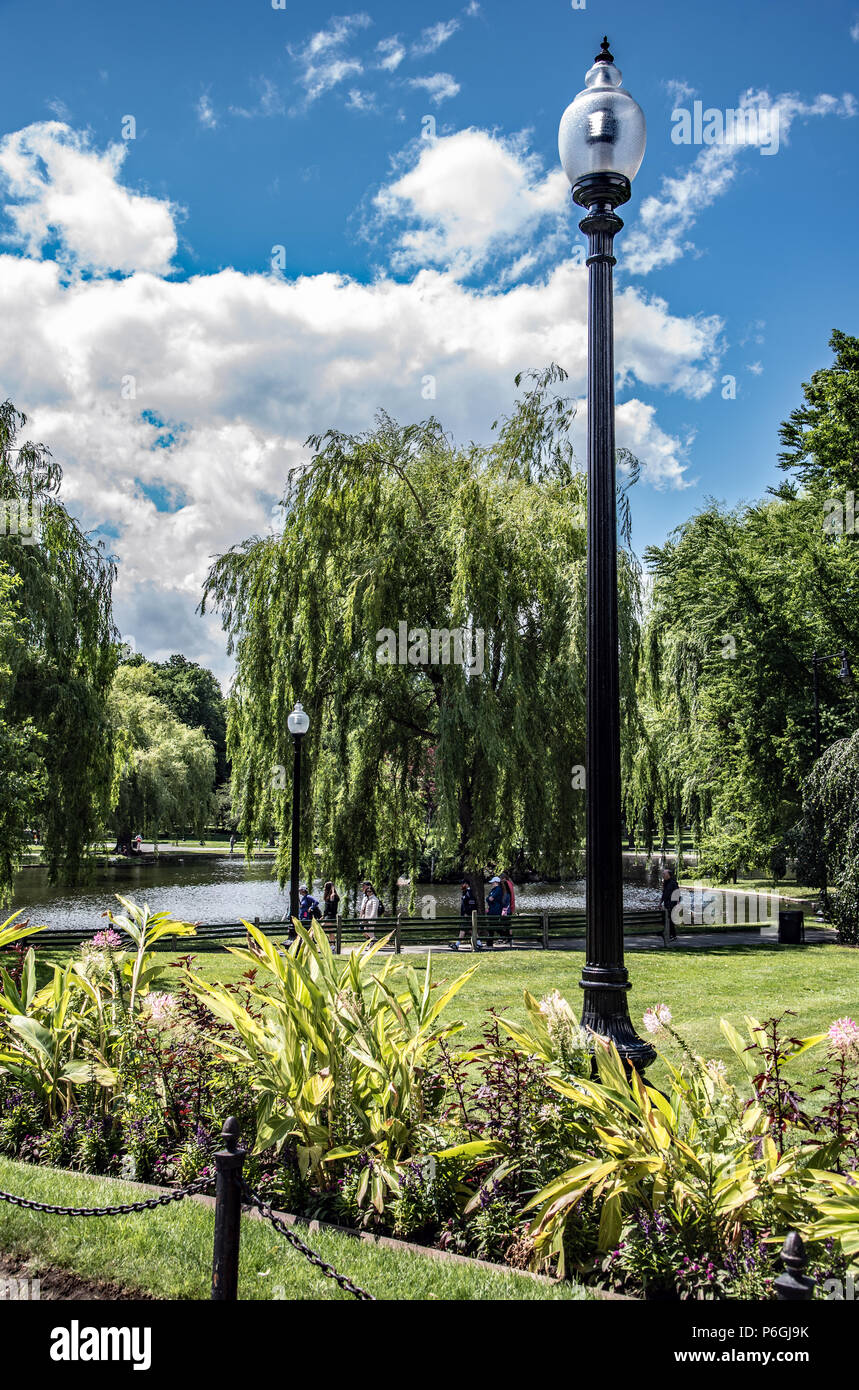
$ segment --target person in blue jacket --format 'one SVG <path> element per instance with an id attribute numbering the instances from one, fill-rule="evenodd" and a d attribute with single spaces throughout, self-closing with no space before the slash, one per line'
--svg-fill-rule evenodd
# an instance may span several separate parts
<path id="1" fill-rule="evenodd" d="M 299 921 L 306 924 L 314 918 L 318 920 L 321 915 L 319 903 L 309 892 L 307 886 L 301 885 L 299 892 Z"/>
<path id="2" fill-rule="evenodd" d="M 490 880 L 490 889 L 486 901 L 486 912 L 488 917 L 501 917 L 504 899 L 504 887 L 500 878 L 496 876 Z M 494 941 L 495 931 L 487 929 L 485 936 L 485 949 L 492 949 Z"/>

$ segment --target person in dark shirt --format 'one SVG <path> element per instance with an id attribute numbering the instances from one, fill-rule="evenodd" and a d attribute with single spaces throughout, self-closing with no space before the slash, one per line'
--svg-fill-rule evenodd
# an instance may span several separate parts
<path id="1" fill-rule="evenodd" d="M 677 932 L 673 912 L 674 908 L 680 903 L 680 887 L 673 870 L 665 868 L 662 875 L 663 879 L 662 885 L 661 904 L 663 912 L 666 916 L 670 940 L 677 940 Z"/>
<path id="2" fill-rule="evenodd" d="M 464 919 L 468 919 L 470 924 L 471 915 L 478 907 L 476 896 L 468 880 L 463 879 L 461 886 L 460 916 Z M 467 931 L 464 927 L 460 932 L 458 940 L 453 942 L 449 943 L 449 949 L 456 951 L 460 949 L 460 944 L 470 940 L 470 925 Z"/>

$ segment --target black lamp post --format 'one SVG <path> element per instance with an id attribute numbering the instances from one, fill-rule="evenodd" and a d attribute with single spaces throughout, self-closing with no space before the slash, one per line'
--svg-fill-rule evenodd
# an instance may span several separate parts
<path id="1" fill-rule="evenodd" d="M 294 745 L 291 850 L 290 897 L 290 936 L 294 930 L 292 919 L 297 918 L 299 909 L 299 824 L 301 769 L 301 742 L 308 730 L 310 721 L 301 704 L 297 703 L 294 709 L 288 717 L 288 728 L 293 737 Z"/>
<path id="2" fill-rule="evenodd" d="M 586 961 L 580 982 L 584 992 L 582 1025 L 613 1041 L 627 1064 L 641 1070 L 655 1060 L 655 1048 L 637 1035 L 629 1016 L 627 996 L 630 984 L 624 963 L 618 628 L 612 267 L 614 235 L 624 226 L 614 209 L 631 197 L 631 182 L 643 159 L 647 130 L 642 110 L 624 88 L 606 39 L 585 79 L 586 85 L 563 114 L 559 134 L 560 158 L 571 184 L 573 200 L 588 212 L 579 225 L 588 238 L 588 469 L 586 753 L 585 769 L 587 854 L 586 882 L 587 906 Z"/>

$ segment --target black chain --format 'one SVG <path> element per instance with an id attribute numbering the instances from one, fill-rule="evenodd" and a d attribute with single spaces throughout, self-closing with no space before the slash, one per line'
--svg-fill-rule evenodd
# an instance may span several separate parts
<path id="1" fill-rule="evenodd" d="M 12 1194 L 0 1191 L 0 1202 L 5 1202 L 22 1208 L 54 1214 L 86 1216 L 102 1216 L 127 1214 L 152 1209 L 180 1200 L 208 1186 L 213 1181 L 213 1177 L 203 1177 L 196 1180 L 185 1187 L 138 1203 L 92 1208 L 65 1207 L 37 1202 Z"/>
<path id="2" fill-rule="evenodd" d="M 342 1288 L 361 1301 L 376 1301 L 375 1296 L 353 1282 L 325 1261 L 299 1238 L 246 1183 L 242 1181 L 243 1194 L 245 1201 L 256 1207 L 264 1218 L 268 1219 L 274 1228 L 287 1239 L 289 1243 L 322 1272 L 324 1276 L 333 1280 Z"/>

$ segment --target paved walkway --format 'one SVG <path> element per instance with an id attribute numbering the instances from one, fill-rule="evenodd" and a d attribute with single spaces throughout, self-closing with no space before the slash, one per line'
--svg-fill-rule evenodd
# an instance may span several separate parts
<path id="1" fill-rule="evenodd" d="M 748 930 L 679 933 L 678 938 L 670 943 L 668 950 L 687 949 L 710 950 L 716 948 L 778 946 L 778 928 L 773 926 L 762 928 L 758 931 Z M 659 936 L 642 936 L 625 937 L 624 951 L 662 951 L 666 949 Z M 836 932 L 831 929 L 806 926 L 805 936 L 806 944 L 836 944 Z M 500 945 L 493 948 L 492 954 L 506 954 L 510 952 L 542 951 L 543 947 L 536 941 L 514 943 L 513 947 Z M 584 938 L 553 939 L 549 950 L 566 951 L 584 951 Z M 429 948 L 426 944 L 403 944 L 402 954 L 426 955 Z M 472 954 L 470 943 L 464 943 L 457 954 Z M 433 951 L 447 950 L 447 942 L 432 947 Z M 344 943 L 345 950 L 360 943 Z M 477 952 L 481 956 L 487 952 Z"/>

